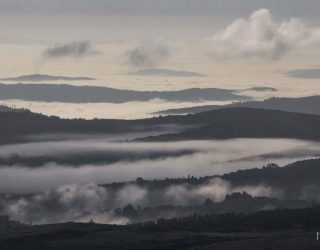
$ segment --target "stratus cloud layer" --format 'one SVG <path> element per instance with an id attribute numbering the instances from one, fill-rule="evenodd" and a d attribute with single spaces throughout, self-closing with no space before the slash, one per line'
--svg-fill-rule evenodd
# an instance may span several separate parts
<path id="1" fill-rule="evenodd" d="M 259 9 L 252 13 L 248 19 L 238 19 L 221 31 L 216 33 L 211 39 L 213 48 L 212 55 L 217 58 L 224 59 L 244 58 L 247 59 L 261 59 L 276 60 L 292 52 L 305 50 L 309 51 L 320 47 L 320 27 L 310 27 L 301 20 L 292 18 L 288 20 L 277 21 L 272 15 L 268 9 Z"/>

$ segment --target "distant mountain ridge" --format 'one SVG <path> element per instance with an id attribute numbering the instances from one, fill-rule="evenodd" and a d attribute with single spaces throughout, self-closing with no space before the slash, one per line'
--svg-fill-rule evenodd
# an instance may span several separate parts
<path id="1" fill-rule="evenodd" d="M 203 89 L 199 88 L 195 88 L 172 91 L 142 91 L 119 89 L 95 86 L 79 86 L 63 84 L 0 84 L 0 100 L 16 99 L 30 101 L 54 102 L 73 103 L 120 103 L 136 101 L 148 101 L 154 99 L 160 99 L 168 101 L 181 102 L 196 102 L 205 100 L 212 101 L 241 101 L 250 100 L 250 97 L 236 93 L 236 91 L 227 89 L 209 88 Z"/>
<path id="2" fill-rule="evenodd" d="M 76 119 L 61 119 L 57 117 L 49 117 L 28 111 L 22 112 L 0 112 L 0 139 L 2 143 L 18 141 L 23 137 L 28 135 L 66 133 L 75 134 L 79 133 L 84 134 L 115 133 L 136 132 L 144 132 L 167 126 L 173 126 L 180 127 L 182 132 L 174 133 L 170 133 L 158 136 L 141 138 L 142 141 L 162 141 L 195 140 L 227 139 L 238 138 L 286 138 L 320 141 L 320 116 L 272 110 L 268 110 L 244 108 L 230 108 L 228 109 L 214 110 L 193 115 L 179 116 L 169 116 L 137 120 L 108 120 L 96 119 L 92 120 Z"/>
<path id="3" fill-rule="evenodd" d="M 170 109 L 154 113 L 156 114 L 167 115 L 192 114 L 203 112 L 211 110 L 215 110 L 227 108 L 235 108 L 239 107 L 248 108 L 264 109 L 279 110 L 291 112 L 320 115 L 320 95 L 312 96 L 297 98 L 279 98 L 275 97 L 262 101 L 256 101 L 242 102 L 219 106 L 220 105 L 208 105 L 191 107 L 187 108 L 175 109 Z"/>
<path id="4" fill-rule="evenodd" d="M 76 77 L 60 76 L 41 74 L 33 74 L 31 75 L 25 75 L 16 77 L 6 78 L 1 78 L 0 80 L 5 81 L 9 81 L 20 82 L 18 81 L 25 82 L 35 82 L 52 81 L 56 80 L 71 81 L 88 81 L 95 80 L 94 78 L 88 77 Z"/>
<path id="5" fill-rule="evenodd" d="M 243 108 L 228 108 L 224 109 L 213 110 L 192 115 L 182 116 L 179 120 L 179 116 L 174 116 L 177 121 L 182 120 L 203 122 L 203 125 L 198 127 L 192 128 L 179 133 L 169 134 L 144 138 L 147 141 L 164 141 L 187 140 L 201 140 L 220 139 L 243 138 L 290 138 L 310 140 L 320 140 L 320 132 L 319 128 L 320 124 L 320 116 L 274 110 Z"/>
<path id="6" fill-rule="evenodd" d="M 279 91 L 275 88 L 271 87 L 253 87 L 249 88 L 241 90 L 239 91 L 249 91 L 264 92 L 275 92 Z"/>

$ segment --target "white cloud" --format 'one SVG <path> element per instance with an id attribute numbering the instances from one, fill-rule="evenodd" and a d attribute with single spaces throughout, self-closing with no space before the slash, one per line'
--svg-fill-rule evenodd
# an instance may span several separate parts
<path id="1" fill-rule="evenodd" d="M 277 60 L 290 53 L 295 52 L 300 52 L 305 49 L 308 52 L 313 49 L 320 47 L 320 27 L 310 27 L 300 19 L 276 20 L 272 15 L 268 9 L 260 9 L 253 12 L 248 19 L 238 19 L 224 29 L 218 32 L 210 39 L 213 49 L 212 54 L 215 58 L 224 59 L 239 59 L 243 58 L 248 59 L 260 59 Z"/>

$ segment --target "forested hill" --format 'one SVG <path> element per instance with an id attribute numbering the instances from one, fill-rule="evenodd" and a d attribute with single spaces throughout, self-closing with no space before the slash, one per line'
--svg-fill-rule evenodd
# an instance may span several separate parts
<path id="1" fill-rule="evenodd" d="M 208 183 L 215 178 L 219 178 L 230 183 L 233 188 L 248 186 L 256 187 L 260 186 L 271 187 L 275 190 L 281 191 L 283 198 L 296 199 L 303 199 L 311 201 L 318 200 L 320 187 L 319 179 L 320 173 L 320 159 L 312 159 L 308 160 L 300 161 L 281 167 L 271 164 L 263 167 L 238 171 L 222 175 L 210 176 L 206 176 L 198 178 L 194 177 L 157 180 L 144 180 L 140 178 L 129 184 L 135 184 L 150 190 L 157 189 L 155 190 L 165 189 L 172 185 L 177 185 L 200 186 Z M 118 189 L 130 183 L 115 183 L 105 185 L 106 187 Z"/>
<path id="2" fill-rule="evenodd" d="M 268 110 L 244 108 L 231 108 L 229 109 L 225 109 L 203 112 L 198 114 L 176 117 L 176 120 L 195 121 L 199 124 L 203 123 L 203 126 L 189 129 L 179 133 L 163 135 L 154 137 L 145 138 L 145 140 L 152 141 L 164 141 L 187 140 L 195 140 L 243 138 L 290 138 L 312 140 L 320 140 L 320 132 L 319 128 L 320 122 L 320 116 L 272 110 Z"/>
<path id="3" fill-rule="evenodd" d="M 208 105 L 189 107 L 186 108 L 170 109 L 158 112 L 155 114 L 166 115 L 193 114 L 213 110 L 231 108 L 250 108 L 263 109 L 280 110 L 285 111 L 320 115 L 320 95 L 316 96 L 312 96 L 296 98 L 278 98 L 274 97 L 263 101 L 255 101 L 239 102 L 226 105 Z"/>
<path id="4" fill-rule="evenodd" d="M 61 119 L 58 117 L 49 117 L 28 111 L 18 112 L 0 112 L 0 139 L 2 143 L 7 142 L 12 142 L 23 136 L 32 134 L 55 133 L 105 133 L 146 132 L 152 130 L 156 130 L 162 127 L 179 127 L 182 132 L 176 133 L 169 133 L 161 136 L 144 138 L 144 140 L 151 141 L 159 141 L 205 139 L 253 138 L 289 138 L 313 140 L 320 140 L 320 116 L 280 111 L 242 108 L 233 108 L 205 112 L 193 115 L 179 116 L 169 116 L 138 120 L 112 120 L 96 119 L 92 120 L 76 119 Z"/>

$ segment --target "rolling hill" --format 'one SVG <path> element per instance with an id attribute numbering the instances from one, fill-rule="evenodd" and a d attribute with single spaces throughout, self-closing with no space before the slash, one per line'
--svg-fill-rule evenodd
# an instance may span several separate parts
<path id="1" fill-rule="evenodd" d="M 61 119 L 58 117 L 50 117 L 33 113 L 29 111 L 19 112 L 0 112 L 0 138 L 2 143 L 17 141 L 23 136 L 39 134 L 51 134 L 60 133 L 83 134 L 120 133 L 131 132 L 145 132 L 162 128 L 171 127 L 180 128 L 181 132 L 164 134 L 159 136 L 145 137 L 140 140 L 147 141 L 161 141 L 223 139 L 238 138 L 289 138 L 319 141 L 320 137 L 320 116 L 272 110 L 268 110 L 244 108 L 231 108 L 227 109 L 215 110 L 192 115 L 180 116 L 169 116 L 138 120 L 107 120 Z"/>
<path id="2" fill-rule="evenodd" d="M 256 101 L 242 102 L 219 106 L 220 105 L 208 105 L 191 107 L 187 108 L 175 109 L 170 109 L 158 112 L 154 114 L 166 115 L 170 115 L 193 114 L 213 110 L 229 108 L 235 108 L 239 107 L 248 108 L 267 109 L 301 113 L 312 114 L 320 115 L 320 96 L 308 96 L 310 97 L 294 98 L 272 98 L 262 101 Z"/>
<path id="3" fill-rule="evenodd" d="M 236 138 L 290 138 L 310 140 L 320 140 L 320 132 L 319 128 L 320 122 L 320 116 L 297 113 L 286 112 L 282 111 L 244 108 L 230 108 L 228 109 L 224 109 L 209 111 L 187 116 L 175 117 L 177 121 L 194 121 L 204 125 L 189 129 L 182 132 L 163 135 L 145 138 L 144 140 L 151 141 L 164 141 L 187 140 L 227 139 Z"/>
<path id="4" fill-rule="evenodd" d="M 141 91 L 121 89 L 116 89 L 107 87 L 93 86 L 80 86 L 65 84 L 0 84 L 0 100 L 16 99 L 30 101 L 54 102 L 75 103 L 120 103 L 136 101 L 146 101 L 158 98 L 169 101 L 182 102 L 196 102 L 201 100 L 222 101 L 241 101 L 250 100 L 251 98 L 241 94 L 237 93 L 237 91 L 227 89 L 207 88 L 202 89 L 198 88 L 185 89 L 176 91 Z"/>

